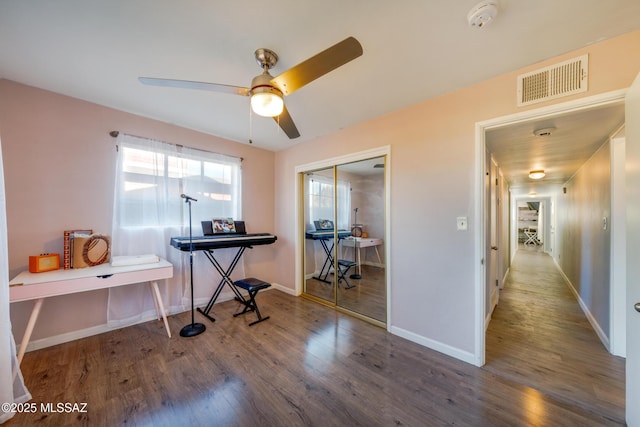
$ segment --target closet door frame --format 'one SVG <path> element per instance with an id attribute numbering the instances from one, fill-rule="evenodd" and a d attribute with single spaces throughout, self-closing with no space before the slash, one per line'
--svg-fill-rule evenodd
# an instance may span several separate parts
<path id="1" fill-rule="evenodd" d="M 299 165 L 295 167 L 295 207 L 296 211 L 295 218 L 295 293 L 298 297 L 303 294 L 305 278 L 304 258 L 305 244 L 304 193 L 304 184 L 305 174 L 316 170 L 328 168 L 377 157 L 385 156 L 385 167 L 384 176 L 385 196 L 384 218 L 385 224 L 384 249 L 385 253 L 386 311 L 386 322 L 379 322 L 351 311 L 343 309 L 335 304 L 335 299 L 332 305 L 318 297 L 318 302 L 331 306 L 338 310 L 347 312 L 352 315 L 371 322 L 390 330 L 391 308 L 391 284 L 390 269 L 392 258 L 390 253 L 391 239 L 390 226 L 391 222 L 390 209 L 390 201 L 391 185 L 390 181 L 391 171 L 391 150 L 389 145 L 376 148 Z"/>

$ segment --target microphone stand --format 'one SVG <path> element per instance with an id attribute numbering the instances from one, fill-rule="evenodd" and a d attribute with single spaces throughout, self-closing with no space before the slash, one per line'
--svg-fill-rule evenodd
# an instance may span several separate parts
<path id="1" fill-rule="evenodd" d="M 185 203 L 188 203 L 189 207 L 189 240 L 190 244 L 189 249 L 190 277 L 191 305 L 191 323 L 183 327 L 180 332 L 180 336 L 185 337 L 191 337 L 199 335 L 207 329 L 203 323 L 195 323 L 194 314 L 194 297 L 193 274 L 193 255 L 194 257 L 193 249 L 192 226 L 191 204 L 192 198 L 182 195 L 181 197 L 185 198 Z"/>
<path id="2" fill-rule="evenodd" d="M 358 241 L 357 239 L 354 239 L 353 254 L 354 262 L 358 263 L 359 264 L 355 267 L 361 270 L 361 267 L 359 263 L 359 257 L 356 256 L 356 250 L 358 250 L 358 255 L 359 253 L 359 249 L 357 249 Z M 354 208 L 354 222 L 353 226 L 354 228 L 359 226 L 357 222 L 357 214 L 358 208 Z M 355 279 L 361 279 L 361 275 L 359 274 L 357 269 L 356 272 L 355 272 L 349 276 L 350 278 Z"/>

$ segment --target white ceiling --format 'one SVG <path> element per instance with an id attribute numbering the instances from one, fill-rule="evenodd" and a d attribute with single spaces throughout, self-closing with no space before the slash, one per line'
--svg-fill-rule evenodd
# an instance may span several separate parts
<path id="1" fill-rule="evenodd" d="M 303 1 L 199 0 L 1 0 L 0 5 L 0 77 L 214 135 L 276 151 L 317 138 L 391 112 L 537 62 L 621 34 L 640 28 L 640 0 L 499 0 L 498 18 L 482 29 L 469 27 L 466 15 L 479 0 L 348 0 Z M 302 136 L 290 141 L 273 120 L 249 114 L 249 98 L 214 92 L 145 86 L 138 82 L 139 75 L 249 86 L 251 79 L 261 71 L 254 58 L 254 51 L 262 46 L 274 50 L 281 59 L 271 72 L 275 76 L 348 36 L 355 36 L 363 46 L 364 55 L 307 85 L 286 98 L 286 105 Z M 588 122 L 606 121 L 607 125 L 592 131 L 584 147 L 575 145 L 584 138 L 568 138 L 569 129 L 586 129 L 582 123 L 556 121 L 557 132 L 545 144 L 554 149 L 543 155 L 534 150 L 531 145 L 531 124 L 501 129 L 487 135 L 509 181 L 517 188 L 524 173 L 537 162 L 543 162 L 550 178 L 561 181 L 575 172 L 575 166 L 589 156 L 619 119 L 620 110 L 615 110 L 613 118 L 580 116 Z"/>
<path id="2" fill-rule="evenodd" d="M 516 197 L 530 194 L 540 197 L 545 197 L 559 190 L 598 149 L 624 124 L 625 114 L 624 103 L 621 101 L 607 105 L 537 120 L 532 120 L 485 131 L 485 139 L 488 149 L 500 168 L 509 185 L 511 193 Z M 531 170 L 544 170 L 546 175 L 541 180 L 533 180 L 528 177 Z M 550 128 L 551 134 L 547 136 L 536 136 L 533 131 Z"/>

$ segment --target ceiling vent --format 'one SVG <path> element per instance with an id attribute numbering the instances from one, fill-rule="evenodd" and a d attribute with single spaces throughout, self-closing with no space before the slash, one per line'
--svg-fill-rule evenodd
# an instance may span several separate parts
<path id="1" fill-rule="evenodd" d="M 588 63 L 588 54 L 583 56 L 566 61 L 518 76 L 517 81 L 517 106 L 524 106 L 570 95 L 587 91 Z"/>

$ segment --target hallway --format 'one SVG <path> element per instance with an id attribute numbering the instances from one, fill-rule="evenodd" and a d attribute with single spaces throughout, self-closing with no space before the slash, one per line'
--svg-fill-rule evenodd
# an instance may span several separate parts
<path id="1" fill-rule="evenodd" d="M 625 409 L 625 359 L 611 355 L 600 341 L 551 257 L 539 251 L 537 247 L 525 248 L 521 246 L 512 263 L 510 272 L 486 333 L 486 362 L 485 369 L 497 375 L 533 388 L 547 395 L 618 422 L 624 423 Z"/>

